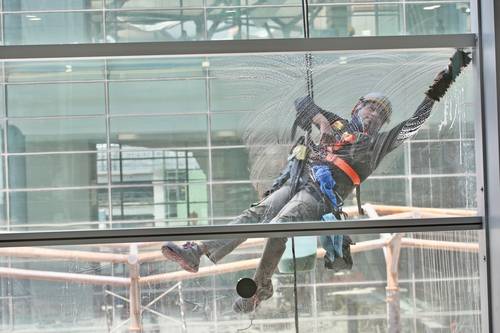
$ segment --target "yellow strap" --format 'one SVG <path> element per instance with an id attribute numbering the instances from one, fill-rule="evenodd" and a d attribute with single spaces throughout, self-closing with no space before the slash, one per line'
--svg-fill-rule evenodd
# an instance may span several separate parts
<path id="1" fill-rule="evenodd" d="M 292 153 L 294 157 L 298 160 L 305 160 L 307 156 L 307 147 L 304 145 L 298 145 L 293 149 Z"/>

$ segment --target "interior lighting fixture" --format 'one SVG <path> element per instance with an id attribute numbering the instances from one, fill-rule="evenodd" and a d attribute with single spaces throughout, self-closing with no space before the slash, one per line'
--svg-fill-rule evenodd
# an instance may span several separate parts
<path id="1" fill-rule="evenodd" d="M 431 5 L 433 6 L 428 6 L 422 8 L 425 10 L 433 10 L 441 7 L 441 5 Z"/>

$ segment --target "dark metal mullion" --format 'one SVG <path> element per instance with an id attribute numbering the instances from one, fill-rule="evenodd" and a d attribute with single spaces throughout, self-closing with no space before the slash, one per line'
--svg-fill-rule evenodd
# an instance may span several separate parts
<path id="1" fill-rule="evenodd" d="M 189 56 L 212 55 L 241 54 L 279 53 L 286 52 L 324 52 L 354 50 L 371 50 L 435 48 L 464 48 L 476 46 L 476 35 L 471 33 L 463 34 L 435 35 L 391 36 L 351 37 L 309 38 L 298 38 L 255 40 L 224 40 L 173 42 L 144 42 L 97 44 L 28 45 L 6 46 L 0 46 L 0 60 L 19 61 L 31 59 L 92 58 L 121 57 L 154 56 Z"/>
<path id="2" fill-rule="evenodd" d="M 116 229 L 112 230 L 96 230 L 41 232 L 32 232 L 8 233 L 0 234 L 0 247 L 55 245 L 91 244 L 102 243 L 163 241 L 167 240 L 219 239 L 243 237 L 247 238 L 303 236 L 316 236 L 326 234 L 360 234 L 406 232 L 418 232 L 468 230 L 480 230 L 483 226 L 483 218 L 479 216 L 472 216 L 468 217 L 456 217 L 421 219 L 405 219 L 355 220 L 347 222 L 336 222 L 332 223 L 318 222 L 305 222 L 274 224 L 233 225 L 209 226 L 198 226 L 171 228 Z"/>

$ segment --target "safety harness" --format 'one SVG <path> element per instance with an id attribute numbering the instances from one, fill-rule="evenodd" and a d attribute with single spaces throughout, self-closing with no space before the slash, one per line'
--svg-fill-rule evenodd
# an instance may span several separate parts
<path id="1" fill-rule="evenodd" d="M 336 154 L 328 151 L 324 159 L 335 166 L 347 175 L 355 187 L 356 193 L 356 197 L 358 209 L 358 213 L 363 216 L 363 210 L 361 206 L 360 189 L 361 180 L 358 174 L 346 161 Z"/>

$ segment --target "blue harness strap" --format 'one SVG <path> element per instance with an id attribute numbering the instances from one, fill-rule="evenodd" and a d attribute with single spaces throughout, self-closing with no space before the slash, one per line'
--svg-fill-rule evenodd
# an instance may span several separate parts
<path id="1" fill-rule="evenodd" d="M 337 210 L 339 207 L 336 194 L 334 192 L 334 188 L 336 183 L 332 176 L 330 169 L 328 165 L 312 165 L 312 171 L 321 191 L 330 201 L 333 206 L 334 210 Z"/>
<path id="2" fill-rule="evenodd" d="M 337 197 L 334 191 L 336 183 L 332 175 L 328 165 L 316 165 L 312 167 L 312 171 L 321 191 L 330 201 L 335 212 L 340 208 L 338 202 Z M 343 235 L 328 235 L 324 236 L 320 236 L 320 243 L 326 252 L 326 256 L 332 261 L 337 257 L 343 258 L 343 253 L 342 249 L 343 243 Z M 329 213 L 322 216 L 322 221 L 329 222 L 334 222 L 338 220 L 333 213 Z"/>

